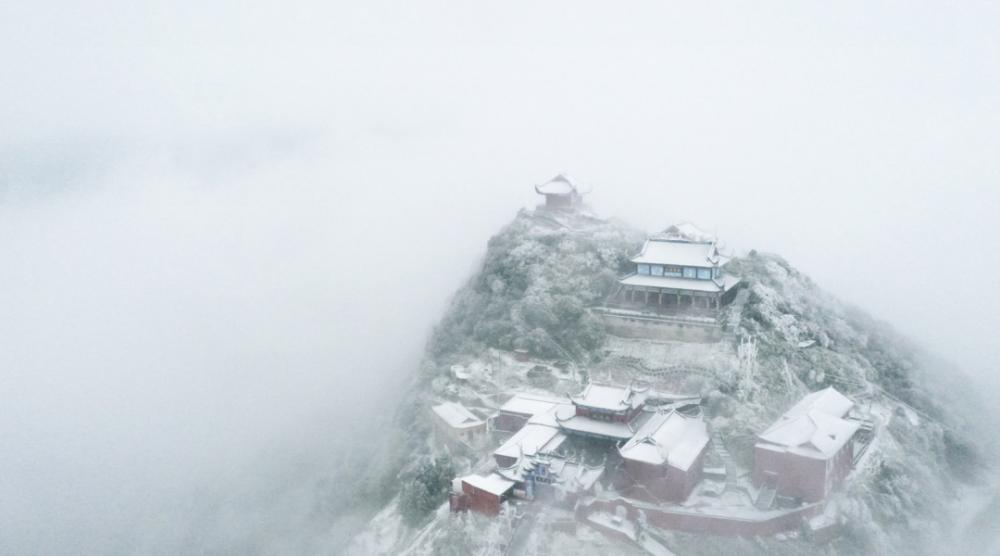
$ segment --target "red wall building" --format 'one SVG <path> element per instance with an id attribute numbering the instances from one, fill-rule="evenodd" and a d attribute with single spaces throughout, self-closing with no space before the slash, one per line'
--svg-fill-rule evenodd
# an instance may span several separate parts
<path id="1" fill-rule="evenodd" d="M 461 494 L 453 492 L 450 501 L 450 507 L 452 511 L 473 511 L 492 516 L 499 515 L 502 503 L 509 495 L 515 483 L 495 474 L 486 477 L 471 475 L 461 479 Z"/>
<path id="2" fill-rule="evenodd" d="M 804 502 L 816 502 L 825 499 L 833 489 L 837 488 L 853 468 L 853 436 L 860 426 L 858 421 L 844 419 L 855 404 L 831 387 L 807 396 L 787 412 L 761 435 L 755 449 L 754 485 L 774 488 L 777 496 L 798 499 Z"/>
<path id="3" fill-rule="evenodd" d="M 681 502 L 688 498 L 701 477 L 704 458 L 709 439 L 702 415 L 690 416 L 671 410 L 656 415 L 637 431 L 634 437 L 617 449 L 623 461 L 616 482 L 619 489 L 634 498 L 650 501 L 670 501 Z"/>

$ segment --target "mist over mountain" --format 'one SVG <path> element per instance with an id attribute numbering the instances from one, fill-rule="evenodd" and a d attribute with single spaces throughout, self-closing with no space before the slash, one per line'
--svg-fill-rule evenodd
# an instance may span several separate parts
<path id="1" fill-rule="evenodd" d="M 21 555 L 108 554 L 316 554 L 409 552 L 473 553 L 504 538 L 498 521 L 471 512 L 433 522 L 458 478 L 491 473 L 489 450 L 445 451 L 432 432 L 433 409 L 447 403 L 473 407 L 475 424 L 515 392 L 569 398 L 591 381 L 644 389 L 655 408 L 642 416 L 724 435 L 705 445 L 707 479 L 693 499 L 710 510 L 743 495 L 779 514 L 796 500 L 760 497 L 753 480 L 755 435 L 811 392 L 833 387 L 881 419 L 884 443 L 871 443 L 832 506 L 839 537 L 816 551 L 989 554 L 997 544 L 994 472 L 1000 417 L 988 395 L 1000 387 L 1000 300 L 988 282 L 1000 269 L 988 246 L 1000 232 L 1000 64 L 1000 12 L 994 2 L 888 5 L 855 1 L 824 4 L 549 1 L 496 4 L 260 1 L 80 2 L 5 2 L 0 29 L 0 553 Z M 749 288 L 728 347 L 633 341 L 610 333 L 602 309 L 645 238 L 683 221 L 723 238 Z M 594 185 L 588 201 L 606 218 L 559 226 L 532 219 L 539 179 L 566 170 Z M 615 523 L 608 489 L 585 505 L 577 536 L 556 534 L 574 520 L 548 513 L 536 549 L 560 543 L 580 553 L 628 552 L 635 543 L 612 544 L 586 522 Z M 675 553 L 806 552 L 805 534 L 747 540 L 649 530 Z M 581 449 L 575 470 L 587 481 L 604 459 Z M 639 293 L 627 303 L 654 301 L 667 313 L 676 293 Z M 729 463 L 737 467 L 736 489 L 713 494 Z"/>

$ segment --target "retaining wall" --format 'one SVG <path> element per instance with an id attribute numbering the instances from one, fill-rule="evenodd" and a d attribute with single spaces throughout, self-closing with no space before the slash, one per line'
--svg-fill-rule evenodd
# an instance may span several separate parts
<path id="1" fill-rule="evenodd" d="M 629 316 L 602 313 L 601 317 L 609 333 L 622 337 L 643 339 L 664 340 L 710 343 L 721 341 L 723 334 L 721 325 L 676 321 L 653 317 Z"/>
<path id="2" fill-rule="evenodd" d="M 663 529 L 695 533 L 733 536 L 752 537 L 756 535 L 767 536 L 800 528 L 804 522 L 823 512 L 823 503 L 811 504 L 800 508 L 757 520 L 704 514 L 682 511 L 674 511 L 645 506 L 637 507 L 625 499 L 592 501 L 589 505 L 578 507 L 577 519 L 584 521 L 593 512 L 605 512 L 615 515 L 617 507 L 622 506 L 626 508 L 628 520 L 637 521 L 639 508 L 644 511 L 648 523 Z"/>

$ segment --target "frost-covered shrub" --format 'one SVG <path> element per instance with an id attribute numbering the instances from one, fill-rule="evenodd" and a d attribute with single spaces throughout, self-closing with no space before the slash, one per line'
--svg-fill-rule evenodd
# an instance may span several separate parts
<path id="1" fill-rule="evenodd" d="M 429 346 L 432 356 L 442 364 L 450 359 L 479 353 L 488 346 L 507 350 L 523 348 L 542 358 L 561 358 L 569 356 L 586 360 L 594 356 L 606 338 L 603 322 L 586 311 L 587 307 L 600 304 L 616 283 L 616 275 L 628 269 L 627 250 L 635 251 L 643 239 L 643 234 L 615 221 L 588 222 L 580 232 L 548 227 L 521 215 L 488 242 L 487 253 L 480 270 L 455 297 L 451 307 L 436 329 Z"/>
<path id="2" fill-rule="evenodd" d="M 439 506 L 446 500 L 451 481 L 455 474 L 455 470 L 450 458 L 441 455 L 435 459 L 422 462 L 419 466 L 409 470 L 400 477 L 400 481 L 403 485 L 400 494 L 400 509 L 408 524 L 416 525 L 430 512 Z"/>
<path id="3" fill-rule="evenodd" d="M 400 510 L 407 524 L 415 527 L 435 506 L 435 502 L 434 498 L 426 485 L 421 482 L 415 481 L 404 484 L 400 493 Z"/>

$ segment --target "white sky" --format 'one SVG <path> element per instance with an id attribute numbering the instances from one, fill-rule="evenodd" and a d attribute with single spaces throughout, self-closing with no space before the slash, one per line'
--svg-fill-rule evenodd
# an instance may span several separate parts
<path id="1" fill-rule="evenodd" d="M 564 171 L 595 185 L 594 209 L 654 231 L 688 219 L 742 248 L 778 252 L 829 290 L 875 314 L 977 376 L 996 380 L 1000 300 L 991 281 L 1000 271 L 991 243 L 1000 233 L 1000 7 L 994 3 L 629 3 L 567 2 L 473 3 L 105 2 L 4 2 L 0 22 L 0 413 L 0 493 L 20 551 L 60 553 L 79 532 L 97 552 L 119 552 L 130 528 L 105 516 L 164 501 L 140 486 L 153 484 L 168 493 L 247 458 L 278 438 L 296 437 L 313 420 L 342 423 L 367 394 L 411 367 L 433 322 L 481 257 L 487 239 L 521 207 L 537 203 L 531 186 Z"/>

